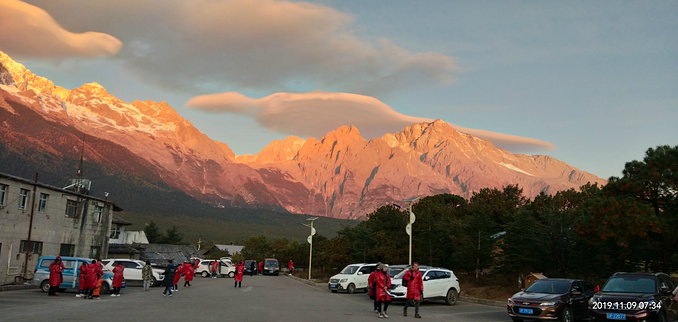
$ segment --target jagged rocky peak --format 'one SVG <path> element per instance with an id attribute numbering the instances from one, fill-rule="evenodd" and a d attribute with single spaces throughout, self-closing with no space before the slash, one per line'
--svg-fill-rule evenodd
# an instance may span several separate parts
<path id="1" fill-rule="evenodd" d="M 15 86 L 16 88 L 16 84 L 11 74 L 4 66 L 0 61 L 0 85 Z"/>

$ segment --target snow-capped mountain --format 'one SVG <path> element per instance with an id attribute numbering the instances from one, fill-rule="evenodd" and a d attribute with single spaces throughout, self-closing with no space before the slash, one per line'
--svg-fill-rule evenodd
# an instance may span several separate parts
<path id="1" fill-rule="evenodd" d="M 226 144 L 212 140 L 193 126 L 165 102 L 142 101 L 124 102 L 109 93 L 100 84 L 92 83 L 70 90 L 55 85 L 50 81 L 33 73 L 0 51 L 0 144 L 23 149 L 36 149 L 59 157 L 80 156 L 84 144 L 84 158 L 120 173 L 165 183 L 199 199 L 225 205 L 284 208 L 291 212 L 341 218 L 359 218 L 381 206 L 415 196 L 451 193 L 466 197 L 483 188 L 517 184 L 524 189 L 525 195 L 531 197 L 541 192 L 554 193 L 559 190 L 577 188 L 588 182 L 606 183 L 602 179 L 547 156 L 513 154 L 497 148 L 489 142 L 457 131 L 441 121 L 411 125 L 400 132 L 369 140 L 364 139 L 355 127 L 343 126 L 319 139 L 311 138 L 306 140 L 292 136 L 282 141 L 274 141 L 258 154 L 236 156 Z"/>

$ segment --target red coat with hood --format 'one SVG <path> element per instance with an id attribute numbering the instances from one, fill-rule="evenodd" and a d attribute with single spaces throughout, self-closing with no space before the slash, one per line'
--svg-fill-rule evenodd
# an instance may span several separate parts
<path id="1" fill-rule="evenodd" d="M 184 274 L 184 280 L 188 282 L 192 281 L 195 273 L 191 264 L 187 263 L 185 263 L 183 264 L 184 270 L 183 268 Z"/>
<path id="2" fill-rule="evenodd" d="M 185 272 L 185 265 L 182 264 L 181 266 L 180 264 L 176 271 L 174 276 L 173 283 L 174 285 L 178 284 L 181 278 L 182 274 L 186 273 Z"/>
<path id="3" fill-rule="evenodd" d="M 402 280 L 407 280 L 408 285 L 407 286 L 407 291 L 406 298 L 408 299 L 421 300 L 421 294 L 423 291 L 423 282 L 421 273 L 419 270 L 415 271 L 410 268 L 403 276 Z"/>
<path id="4" fill-rule="evenodd" d="M 112 287 L 122 287 L 124 267 L 121 263 L 117 263 L 119 264 L 113 268 L 114 277 L 113 278 Z"/>
<path id="5" fill-rule="evenodd" d="M 368 278 L 369 296 L 370 298 L 374 298 L 374 294 L 375 278 L 376 274 L 380 271 L 379 270 L 375 270 L 371 272 Z"/>
<path id="6" fill-rule="evenodd" d="M 219 265 L 217 261 L 212 261 L 211 266 L 211 272 L 215 273 L 215 271 L 216 273 Z"/>
<path id="7" fill-rule="evenodd" d="M 96 263 L 93 262 L 88 265 L 87 274 L 87 281 L 88 289 L 94 289 L 100 276 L 103 276 L 103 271 L 101 267 L 100 263 L 96 262 Z"/>
<path id="8" fill-rule="evenodd" d="M 376 287 L 376 292 L 375 296 L 378 301 L 391 301 L 391 297 L 386 290 L 390 289 L 391 284 L 391 280 L 389 275 L 385 272 L 381 271 L 376 271 L 375 279 Z"/>
<path id="9" fill-rule="evenodd" d="M 241 262 L 240 264 L 236 265 L 236 273 L 234 277 L 234 280 L 238 282 L 242 282 L 244 273 L 244 263 Z"/>
<path id="10" fill-rule="evenodd" d="M 60 257 L 57 257 L 58 261 L 56 260 L 51 263 L 49 267 L 50 274 L 49 281 L 49 285 L 54 287 L 58 287 L 62 282 L 62 273 L 64 269 L 64 265 L 61 261 Z"/>
<path id="11" fill-rule="evenodd" d="M 79 267 L 78 277 L 79 279 L 79 290 L 83 290 L 88 288 L 87 285 L 86 278 L 88 270 L 88 264 L 84 263 Z"/>

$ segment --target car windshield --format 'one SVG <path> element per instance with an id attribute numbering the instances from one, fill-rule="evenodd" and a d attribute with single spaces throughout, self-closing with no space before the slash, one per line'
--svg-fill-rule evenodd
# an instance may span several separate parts
<path id="1" fill-rule="evenodd" d="M 610 278 L 604 286 L 602 290 L 604 292 L 629 293 L 647 293 L 651 294 L 656 292 L 656 284 L 655 280 L 649 277 L 635 276 L 615 276 Z"/>
<path id="2" fill-rule="evenodd" d="M 267 267 L 278 267 L 278 262 L 276 261 L 267 261 L 266 264 Z"/>
<path id="3" fill-rule="evenodd" d="M 350 265 L 346 267 L 341 271 L 341 274 L 353 274 L 357 272 L 360 268 L 360 266 L 358 265 Z"/>
<path id="4" fill-rule="evenodd" d="M 556 294 L 563 294 L 567 293 L 570 287 L 571 283 L 570 281 L 565 281 L 543 280 L 537 280 L 524 291 L 527 292 L 535 293 Z"/>
<path id="5" fill-rule="evenodd" d="M 397 275 L 405 269 L 402 267 L 397 267 L 391 268 L 393 267 L 388 267 L 387 270 L 388 273 L 391 278 L 395 277 Z"/>

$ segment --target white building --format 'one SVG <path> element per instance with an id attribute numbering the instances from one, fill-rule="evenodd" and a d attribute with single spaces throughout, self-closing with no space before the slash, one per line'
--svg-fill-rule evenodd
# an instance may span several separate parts
<path id="1" fill-rule="evenodd" d="M 39 256 L 44 255 L 55 255 L 94 258 L 103 258 L 107 256 L 113 211 L 122 211 L 108 200 L 87 195 L 85 190 L 77 189 L 80 193 L 5 174 L 0 173 L 0 285 L 31 279 Z"/>

